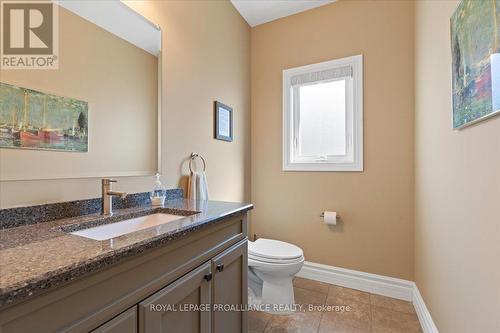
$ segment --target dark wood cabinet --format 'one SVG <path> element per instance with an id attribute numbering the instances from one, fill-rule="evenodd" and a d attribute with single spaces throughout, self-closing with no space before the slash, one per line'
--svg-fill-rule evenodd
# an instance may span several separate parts
<path id="1" fill-rule="evenodd" d="M 247 241 L 239 243 L 220 254 L 212 260 L 213 282 L 213 325 L 212 323 L 213 332 L 222 333 L 247 332 L 247 311 L 242 311 L 242 307 L 248 303 L 247 298 Z"/>
<path id="2" fill-rule="evenodd" d="M 211 283 L 212 275 L 210 262 L 209 262 L 187 274 L 170 285 L 159 291 L 140 303 L 139 304 L 139 333 L 167 333 L 172 332 L 195 333 L 210 333 L 210 327 L 211 313 L 209 308 L 204 311 L 203 306 L 210 306 L 212 286 Z"/>
<path id="3" fill-rule="evenodd" d="M 91 332 L 94 333 L 137 333 L 137 306 L 133 306 L 133 307 L 125 311 L 117 316 L 96 329 Z"/>
<path id="4" fill-rule="evenodd" d="M 162 333 L 166 332 L 205 333 L 215 332 L 220 333 L 247 333 L 247 313 L 242 310 L 247 302 L 247 242 L 244 240 L 216 256 L 211 260 L 139 303 L 139 333 Z"/>

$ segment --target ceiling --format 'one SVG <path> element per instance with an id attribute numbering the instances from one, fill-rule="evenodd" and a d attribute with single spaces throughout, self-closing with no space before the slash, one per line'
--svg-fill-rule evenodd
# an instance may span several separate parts
<path id="1" fill-rule="evenodd" d="M 234 6 L 248 23 L 252 27 L 284 17 L 334 2 L 337 0 L 230 0 Z"/>

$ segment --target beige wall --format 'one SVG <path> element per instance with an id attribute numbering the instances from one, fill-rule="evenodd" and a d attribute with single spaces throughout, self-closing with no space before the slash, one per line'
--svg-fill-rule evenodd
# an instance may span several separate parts
<path id="1" fill-rule="evenodd" d="M 415 260 L 416 282 L 440 332 L 446 333 L 477 332 L 500 332 L 500 171 L 500 117 L 496 117 L 459 131 L 451 130 L 451 54 L 449 20 L 458 1 L 417 1 L 415 11 L 415 66 L 416 138 L 415 147 L 416 159 L 415 170 L 416 182 Z"/>
<path id="2" fill-rule="evenodd" d="M 159 24 L 163 31 L 163 114 L 162 171 L 167 187 L 178 187 L 181 176 L 188 174 L 185 160 L 193 150 L 206 157 L 208 164 L 208 175 L 211 198 L 217 200 L 244 201 L 250 198 L 250 42 L 250 28 L 228 1 L 145 1 L 130 3 L 132 7 L 152 21 Z M 4 208 L 13 206 L 96 197 L 100 196 L 100 178 L 34 181 L 0 182 L 0 207 Z M 235 120 L 234 129 L 235 136 L 233 144 L 213 139 L 213 100 L 219 100 L 233 107 Z M 148 191 L 154 182 L 152 177 L 121 177 L 115 188 L 131 192 Z M 77 96 L 82 91 L 76 85 L 70 96 Z M 39 73 L 40 79 L 48 80 L 45 73 Z M 65 66 L 63 56 L 61 52 L 61 66 Z M 54 89 L 45 88 L 52 93 Z M 29 162 L 22 166 L 28 168 Z"/>
<path id="3" fill-rule="evenodd" d="M 413 280 L 413 42 L 412 3 L 404 1 L 339 1 L 339 2 L 252 28 L 252 201 L 255 205 L 251 230 L 261 236 L 292 242 L 304 248 L 306 260 L 320 263 Z M 283 69 L 349 56 L 363 53 L 364 59 L 364 145 L 365 171 L 361 173 L 353 172 L 283 172 L 281 168 L 282 144 L 281 140 L 282 102 L 281 81 Z M 343 225 L 329 227 L 321 222 L 319 215 L 323 210 L 335 210 L 343 217 Z"/>
<path id="4" fill-rule="evenodd" d="M 229 1 L 156 1 L 126 1 L 127 4 L 152 21 L 159 23 L 163 31 L 164 120 L 162 124 L 165 131 L 165 138 L 162 143 L 163 149 L 163 166 L 168 187 L 178 187 L 180 177 L 188 174 L 187 158 L 191 152 L 198 152 L 206 158 L 210 197 L 215 200 L 242 201 L 250 199 L 250 28 Z M 213 139 L 214 125 L 213 101 L 218 100 L 232 107 L 234 116 L 234 141 L 230 143 Z M 185 187 L 185 176 L 179 184 Z"/>

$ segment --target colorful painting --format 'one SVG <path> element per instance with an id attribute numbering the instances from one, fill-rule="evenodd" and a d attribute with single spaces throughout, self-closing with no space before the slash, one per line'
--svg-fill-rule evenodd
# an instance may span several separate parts
<path id="1" fill-rule="evenodd" d="M 88 103 L 83 101 L 70 98 L 62 97 L 4 83 L 0 83 L 0 148 L 14 148 L 35 149 L 82 152 L 88 152 Z"/>
<path id="2" fill-rule="evenodd" d="M 452 71 L 453 117 L 453 128 L 460 128 L 491 116 L 500 112 L 500 0 L 463 0 L 458 6 L 451 18 Z"/>

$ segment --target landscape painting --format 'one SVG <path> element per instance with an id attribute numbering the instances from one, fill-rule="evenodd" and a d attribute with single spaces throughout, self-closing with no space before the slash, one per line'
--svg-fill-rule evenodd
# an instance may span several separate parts
<path id="1" fill-rule="evenodd" d="M 88 103 L 80 100 L 49 94 L 0 82 L 0 148 L 35 149 L 81 152 L 88 152 Z"/>
<path id="2" fill-rule="evenodd" d="M 500 113 L 500 0 L 463 0 L 459 4 L 451 18 L 452 73 L 453 123 L 453 128 L 460 128 L 478 121 Z"/>

